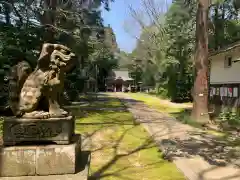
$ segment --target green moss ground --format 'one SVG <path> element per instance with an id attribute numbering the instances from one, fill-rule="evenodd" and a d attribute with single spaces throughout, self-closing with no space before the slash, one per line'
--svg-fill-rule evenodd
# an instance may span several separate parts
<path id="1" fill-rule="evenodd" d="M 76 133 L 80 133 L 86 135 L 91 141 L 91 149 L 90 179 L 119 180 L 185 180 L 184 176 L 179 172 L 173 163 L 163 160 L 161 153 L 151 138 L 141 125 L 135 122 L 133 117 L 130 112 L 108 111 L 98 111 L 99 107 L 123 107 L 122 103 L 116 99 L 109 98 L 107 102 L 96 101 L 96 99 L 87 105 L 91 107 L 96 107 L 96 111 L 92 110 L 90 111 L 82 109 L 82 106 L 77 106 L 71 107 L 73 114 L 77 116 L 76 123 Z"/>
<path id="2" fill-rule="evenodd" d="M 155 144 L 141 125 L 135 123 L 132 115 L 128 112 L 105 111 L 101 112 L 97 111 L 85 112 L 82 111 L 84 115 L 76 121 L 76 132 L 87 135 L 91 138 L 92 144 L 91 150 L 92 152 L 91 167 L 90 169 L 91 177 L 99 177 L 102 179 L 111 180 L 130 179 L 134 180 L 138 179 L 147 180 L 183 180 L 184 178 L 182 174 L 177 169 L 173 163 L 163 160 L 159 151 Z M 118 107 L 123 104 L 114 102 L 114 106 Z M 107 104 L 104 102 L 103 106 Z"/>

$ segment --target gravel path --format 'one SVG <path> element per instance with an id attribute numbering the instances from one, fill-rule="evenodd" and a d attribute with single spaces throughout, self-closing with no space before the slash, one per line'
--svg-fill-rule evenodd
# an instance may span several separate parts
<path id="1" fill-rule="evenodd" d="M 200 130 L 192 127 L 188 125 L 182 124 L 175 119 L 163 113 L 158 112 L 150 108 L 141 102 L 134 100 L 125 93 L 113 93 L 112 95 L 123 101 L 127 108 L 134 116 L 137 121 L 141 123 L 148 132 L 154 139 L 162 151 L 166 159 L 172 160 L 180 171 L 182 171 L 186 178 L 190 180 L 240 180 L 240 161 L 238 160 L 240 156 L 240 150 L 236 147 L 232 147 L 225 141 L 220 140 L 217 136 L 207 134 Z"/>

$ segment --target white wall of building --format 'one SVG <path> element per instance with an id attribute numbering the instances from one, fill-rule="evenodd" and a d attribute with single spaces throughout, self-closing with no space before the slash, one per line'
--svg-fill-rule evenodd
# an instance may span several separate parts
<path id="1" fill-rule="evenodd" d="M 236 47 L 238 48 L 235 48 L 226 52 L 222 52 L 222 53 L 209 57 L 211 65 L 210 74 L 210 84 L 225 84 L 236 83 L 240 83 L 240 62 L 235 62 L 237 63 L 232 62 L 232 66 L 230 67 L 225 67 L 225 60 L 226 56 L 231 56 L 233 61 L 237 59 L 240 59 L 240 47 Z"/>

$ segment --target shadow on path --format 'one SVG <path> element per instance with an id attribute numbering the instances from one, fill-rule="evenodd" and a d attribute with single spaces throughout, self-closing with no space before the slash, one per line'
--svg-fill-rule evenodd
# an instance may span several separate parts
<path id="1" fill-rule="evenodd" d="M 183 162 L 186 161 L 186 169 L 182 171 L 186 173 L 192 172 L 198 180 L 221 180 L 240 179 L 240 141 L 239 134 L 222 137 L 214 135 L 208 134 L 202 130 L 181 123 L 174 118 L 164 113 L 157 112 L 156 110 L 150 108 L 142 102 L 131 101 L 127 95 L 120 95 L 120 97 L 127 106 L 129 111 L 132 113 L 139 123 L 143 124 L 145 128 L 153 137 L 158 144 L 163 153 L 163 157 L 168 160 L 174 161 L 180 158 Z M 214 178 L 207 179 L 205 175 L 211 172 L 214 172 Z M 189 159 L 194 159 L 195 163 Z M 180 169 L 184 167 L 184 164 Z"/>

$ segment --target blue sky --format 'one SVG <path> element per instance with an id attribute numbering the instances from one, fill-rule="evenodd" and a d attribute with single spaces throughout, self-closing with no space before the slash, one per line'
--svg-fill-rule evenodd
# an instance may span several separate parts
<path id="1" fill-rule="evenodd" d="M 136 39 L 131 36 L 130 34 L 125 31 L 124 26 L 124 22 L 129 22 L 130 19 L 131 21 L 131 17 L 129 13 L 129 10 L 127 1 L 130 1 L 128 0 L 115 0 L 115 2 L 111 3 L 110 8 L 111 9 L 108 13 L 105 9 L 102 13 L 102 16 L 104 20 L 104 24 L 106 25 L 111 24 L 109 25 L 113 28 L 115 35 L 116 33 L 117 42 L 120 49 L 127 52 L 131 52 L 134 48 L 136 44 Z M 134 8 L 138 8 L 140 5 L 139 0 L 131 0 L 131 4 Z M 136 32 L 136 34 L 138 33 L 140 32 Z"/>
<path id="2" fill-rule="evenodd" d="M 141 0 L 115 0 L 115 2 L 111 3 L 110 6 L 110 10 L 109 12 L 105 10 L 102 11 L 102 16 L 104 20 L 104 23 L 107 27 L 108 23 L 112 27 L 114 32 L 116 35 L 117 42 L 120 49 L 127 52 L 130 52 L 135 48 L 136 44 L 136 36 L 139 36 L 141 31 L 139 25 L 134 21 L 129 12 L 129 3 L 136 10 L 140 10 L 140 13 L 142 8 L 141 5 Z M 166 13 L 166 8 L 171 4 L 172 0 L 154 0 L 156 4 L 156 8 L 163 12 L 164 10 Z M 126 31 L 124 27 L 127 27 L 128 30 L 130 30 L 130 34 Z M 147 22 L 146 16 L 143 16 L 144 20 L 144 22 Z"/>

